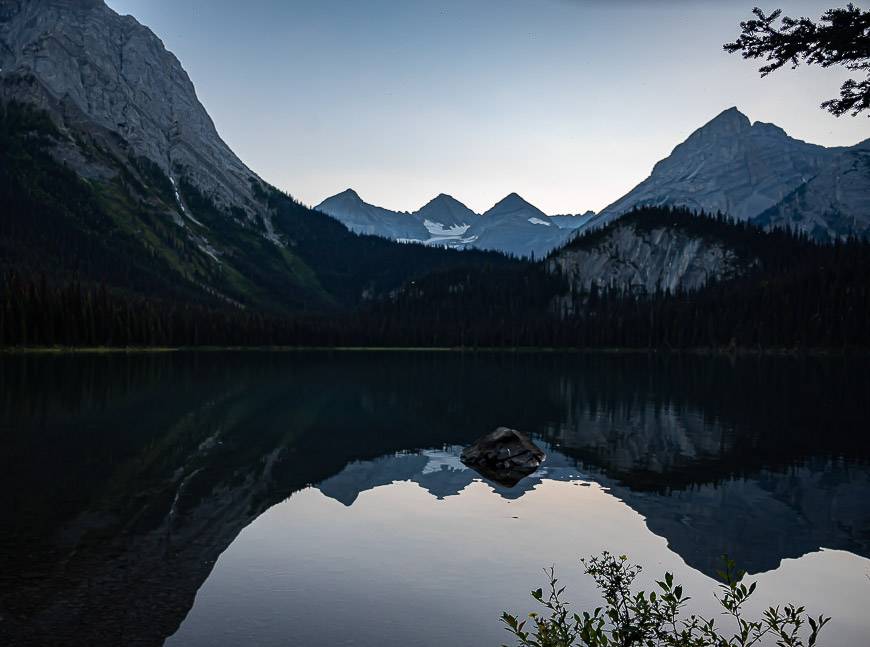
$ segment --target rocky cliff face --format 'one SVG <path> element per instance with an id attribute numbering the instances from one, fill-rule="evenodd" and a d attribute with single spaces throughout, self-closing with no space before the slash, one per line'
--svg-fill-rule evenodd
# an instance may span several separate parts
<path id="1" fill-rule="evenodd" d="M 739 220 L 749 220 L 776 205 L 799 187 L 810 181 L 833 159 L 839 149 L 829 149 L 791 138 L 776 125 L 759 122 L 753 123 L 734 107 L 723 112 L 676 147 L 669 157 L 656 164 L 650 176 L 625 196 L 602 211 L 592 222 L 591 226 L 600 226 L 639 206 L 673 205 L 715 214 L 721 212 Z"/>
<path id="2" fill-rule="evenodd" d="M 755 222 L 766 227 L 787 227 L 801 230 L 820 240 L 843 238 L 853 235 L 866 235 L 870 228 L 870 139 L 860 144 L 836 153 L 831 162 L 807 183 L 799 187 L 782 201 L 756 218 Z"/>
<path id="3" fill-rule="evenodd" d="M 252 183 L 262 183 L 220 138 L 209 115 L 199 101 L 192 82 L 175 56 L 166 50 L 160 39 L 130 16 L 119 16 L 100 0 L 3 0 L 0 4 L 0 62 L 4 97 L 23 100 L 47 110 L 62 124 L 115 133 L 129 145 L 135 155 L 148 158 L 177 184 L 183 176 L 219 207 L 232 212 L 257 227 L 276 243 L 280 242 L 271 225 L 270 215 L 254 194 Z M 80 166 L 88 167 L 86 154 Z M 178 210 L 186 209 L 179 198 Z"/>
<path id="4" fill-rule="evenodd" d="M 635 223 L 617 223 L 607 230 L 607 234 L 589 244 L 573 245 L 555 254 L 547 263 L 549 271 L 563 274 L 577 290 L 588 291 L 594 286 L 600 289 L 611 288 L 635 293 L 648 294 L 661 290 L 669 291 L 701 289 L 711 279 L 722 279 L 735 275 L 745 266 L 733 251 L 720 243 L 670 227 L 641 228 Z"/>

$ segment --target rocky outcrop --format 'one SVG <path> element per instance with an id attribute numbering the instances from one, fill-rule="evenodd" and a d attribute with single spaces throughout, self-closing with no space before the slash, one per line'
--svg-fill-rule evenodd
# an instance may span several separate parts
<path id="1" fill-rule="evenodd" d="M 487 478 L 507 487 L 511 487 L 537 470 L 546 458 L 546 454 L 519 431 L 501 427 L 493 432 L 480 438 L 462 451 L 460 458 L 462 463 L 474 469 Z"/>
<path id="2" fill-rule="evenodd" d="M 638 294 L 651 294 L 659 291 L 698 290 L 713 279 L 719 280 L 735 275 L 745 267 L 736 254 L 721 243 L 671 227 L 642 228 L 631 222 L 617 222 L 608 229 L 606 235 L 588 244 L 574 244 L 560 251 L 547 261 L 548 271 L 563 275 L 576 291 L 588 291 L 594 286 L 600 289 L 608 288 Z"/>

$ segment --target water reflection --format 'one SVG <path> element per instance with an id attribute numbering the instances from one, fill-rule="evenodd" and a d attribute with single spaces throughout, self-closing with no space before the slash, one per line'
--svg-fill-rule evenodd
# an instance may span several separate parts
<path id="1" fill-rule="evenodd" d="M 476 475 L 458 462 L 459 447 L 503 424 L 532 433 L 550 449 L 545 469 L 513 488 L 484 487 L 508 503 L 551 491 L 543 484 L 593 482 L 643 516 L 644 524 L 694 569 L 710 575 L 720 554 L 727 552 L 752 572 L 775 570 L 782 561 L 825 547 L 870 557 L 870 485 L 867 466 L 868 368 L 864 362 L 838 359 L 660 357 L 579 355 L 307 354 L 255 354 L 146 356 L 8 357 L 0 359 L 0 471 L 3 521 L 0 538 L 0 638 L 13 644 L 160 644 L 179 628 L 220 554 L 266 509 L 311 485 L 342 506 L 355 506 L 362 494 L 396 482 L 409 482 L 437 500 L 477 491 Z M 553 515 L 574 496 L 553 490 Z M 465 518 L 483 534 L 495 527 Z M 410 522 L 395 529 L 399 539 L 411 533 Z M 476 627 L 492 618 L 468 618 Z M 566 525 L 575 518 L 562 509 Z"/>

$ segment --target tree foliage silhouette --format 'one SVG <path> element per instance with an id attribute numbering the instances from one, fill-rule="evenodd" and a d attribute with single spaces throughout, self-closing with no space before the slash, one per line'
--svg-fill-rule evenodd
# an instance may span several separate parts
<path id="1" fill-rule="evenodd" d="M 805 17 L 795 18 L 783 16 L 781 9 L 766 15 L 759 7 L 753 10 L 755 18 L 741 23 L 742 32 L 735 42 L 724 44 L 724 49 L 730 53 L 740 52 L 745 59 L 763 59 L 768 62 L 759 69 L 762 78 L 788 64 L 794 69 L 801 64 L 829 67 L 840 65 L 852 72 L 868 75 L 864 80 L 848 79 L 841 87 L 840 97 L 823 102 L 820 106 L 838 117 L 849 112 L 855 116 L 870 108 L 870 11 L 863 11 L 850 2 L 846 7 L 827 10 L 817 23 Z"/>

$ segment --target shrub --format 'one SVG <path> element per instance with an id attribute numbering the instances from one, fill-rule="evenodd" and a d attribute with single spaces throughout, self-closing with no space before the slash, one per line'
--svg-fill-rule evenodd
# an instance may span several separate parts
<path id="1" fill-rule="evenodd" d="M 593 578 L 606 606 L 574 614 L 563 599 L 565 587 L 559 587 L 553 568 L 546 570 L 549 581 L 548 590 L 538 589 L 531 594 L 547 611 L 530 613 L 523 621 L 508 613 L 503 614 L 502 621 L 521 647 L 745 647 L 772 643 L 780 647 L 811 647 L 817 644 L 818 634 L 831 618 L 809 616 L 803 606 L 788 605 L 768 608 L 757 621 L 744 618 L 744 606 L 756 590 L 756 582 L 747 586 L 741 582 L 745 573 L 737 570 L 733 561 L 725 559 L 717 599 L 724 610 L 724 615 L 734 623 L 731 631 L 719 626 L 714 619 L 705 619 L 694 615 L 684 616 L 683 610 L 690 599 L 669 572 L 657 583 L 659 591 L 633 593 L 632 584 L 643 569 L 630 563 L 626 556 L 616 556 L 604 551 L 601 555 L 581 560 L 586 574 Z"/>

